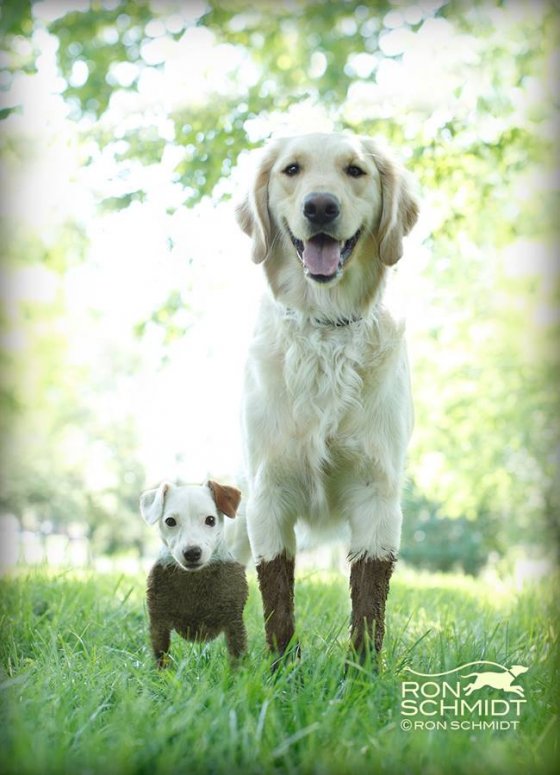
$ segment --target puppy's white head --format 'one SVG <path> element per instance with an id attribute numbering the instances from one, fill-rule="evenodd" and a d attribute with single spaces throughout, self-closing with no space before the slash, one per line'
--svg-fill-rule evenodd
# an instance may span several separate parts
<path id="1" fill-rule="evenodd" d="M 153 525 L 157 523 L 162 540 L 174 561 L 183 569 L 192 571 L 201 569 L 224 550 L 223 538 L 224 526 L 224 516 L 234 519 L 242 494 L 235 488 L 209 481 L 205 486 L 177 486 L 164 481 L 158 488 L 146 491 L 141 495 L 140 502 L 141 515 L 149 525 Z"/>

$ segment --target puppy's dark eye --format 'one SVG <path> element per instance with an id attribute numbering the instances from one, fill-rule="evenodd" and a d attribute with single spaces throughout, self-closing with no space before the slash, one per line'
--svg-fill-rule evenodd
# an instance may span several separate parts
<path id="1" fill-rule="evenodd" d="M 165 519 L 165 523 L 168 527 L 172 527 L 176 526 L 177 523 L 174 517 L 168 517 Z"/>
<path id="2" fill-rule="evenodd" d="M 346 173 L 351 177 L 357 178 L 365 175 L 367 173 L 356 165 L 349 165 L 346 169 Z"/>
<path id="3" fill-rule="evenodd" d="M 290 177 L 297 175 L 300 171 L 300 165 L 297 163 L 292 163 L 287 166 L 283 171 L 284 174 Z"/>
<path id="4" fill-rule="evenodd" d="M 216 518 L 215 517 L 210 515 L 211 516 L 207 516 L 205 520 L 205 524 L 211 527 L 215 526 L 216 520 Z"/>

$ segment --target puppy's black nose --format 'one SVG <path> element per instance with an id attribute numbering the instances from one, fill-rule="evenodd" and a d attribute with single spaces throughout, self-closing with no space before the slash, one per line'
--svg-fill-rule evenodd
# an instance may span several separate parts
<path id="1" fill-rule="evenodd" d="M 197 546 L 193 546 L 186 549 L 183 553 L 184 558 L 187 563 L 195 563 L 199 561 L 201 557 L 202 553 L 201 548 Z"/>
<path id="2" fill-rule="evenodd" d="M 333 221 L 340 213 L 340 205 L 338 200 L 334 195 L 327 193 L 311 193 L 305 197 L 303 207 L 303 215 L 312 223 L 318 225 L 324 225 Z"/>

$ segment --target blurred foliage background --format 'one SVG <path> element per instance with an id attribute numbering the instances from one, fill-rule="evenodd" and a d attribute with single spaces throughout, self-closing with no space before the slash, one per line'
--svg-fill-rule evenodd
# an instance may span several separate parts
<path id="1" fill-rule="evenodd" d="M 247 155 L 287 123 L 384 137 L 419 181 L 423 215 L 398 271 L 408 305 L 417 423 L 408 469 L 402 557 L 423 567 L 477 572 L 492 558 L 551 553 L 559 541 L 558 433 L 558 267 L 555 262 L 558 170 L 557 124 L 558 4 L 554 2 L 333 0 L 162 2 L 44 0 L 1 4 L 3 205 L 2 214 L 4 293 L 2 368 L 2 510 L 27 531 L 62 532 L 84 525 L 95 554 L 143 548 L 146 537 L 137 514 L 138 493 L 159 475 L 191 477 L 197 437 L 165 398 L 166 378 L 186 398 L 193 375 L 168 370 L 206 335 L 200 321 L 211 313 L 240 340 L 246 328 L 235 329 L 241 306 L 251 308 L 253 289 L 240 282 L 235 307 L 227 293 L 228 278 L 244 277 L 246 242 L 220 255 L 221 266 L 208 266 L 206 240 L 232 241 L 233 227 L 221 219 L 246 179 Z M 213 398 L 218 406 L 229 389 L 231 369 L 217 366 Z M 133 253 L 152 222 L 159 238 L 135 259 Z M 215 299 L 205 295 L 223 269 L 225 293 Z M 217 337 L 199 357 L 223 361 Z M 233 453 L 219 462 L 220 474 L 235 477 Z M 174 437 L 161 439 L 162 426 L 172 423 L 179 429 Z M 135 402 L 147 380 L 160 385 Z M 144 453 L 157 447 L 161 443 L 157 466 Z M 221 446 L 220 438 L 208 433 L 209 451 Z M 143 429 L 148 404 L 152 413 L 150 431 Z M 230 367 L 242 371 L 237 351 Z M 141 273 L 152 260 L 153 274 Z"/>

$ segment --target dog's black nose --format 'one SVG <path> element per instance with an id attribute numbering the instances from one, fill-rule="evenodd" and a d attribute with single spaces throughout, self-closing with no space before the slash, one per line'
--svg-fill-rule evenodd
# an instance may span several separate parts
<path id="1" fill-rule="evenodd" d="M 303 215 L 312 223 L 318 225 L 324 225 L 333 221 L 340 213 L 340 205 L 338 200 L 334 195 L 327 193 L 311 193 L 305 197 L 303 207 Z"/>
<path id="2" fill-rule="evenodd" d="M 201 557 L 202 553 L 201 547 L 196 546 L 187 548 L 183 553 L 184 558 L 187 563 L 195 563 L 199 561 Z"/>

